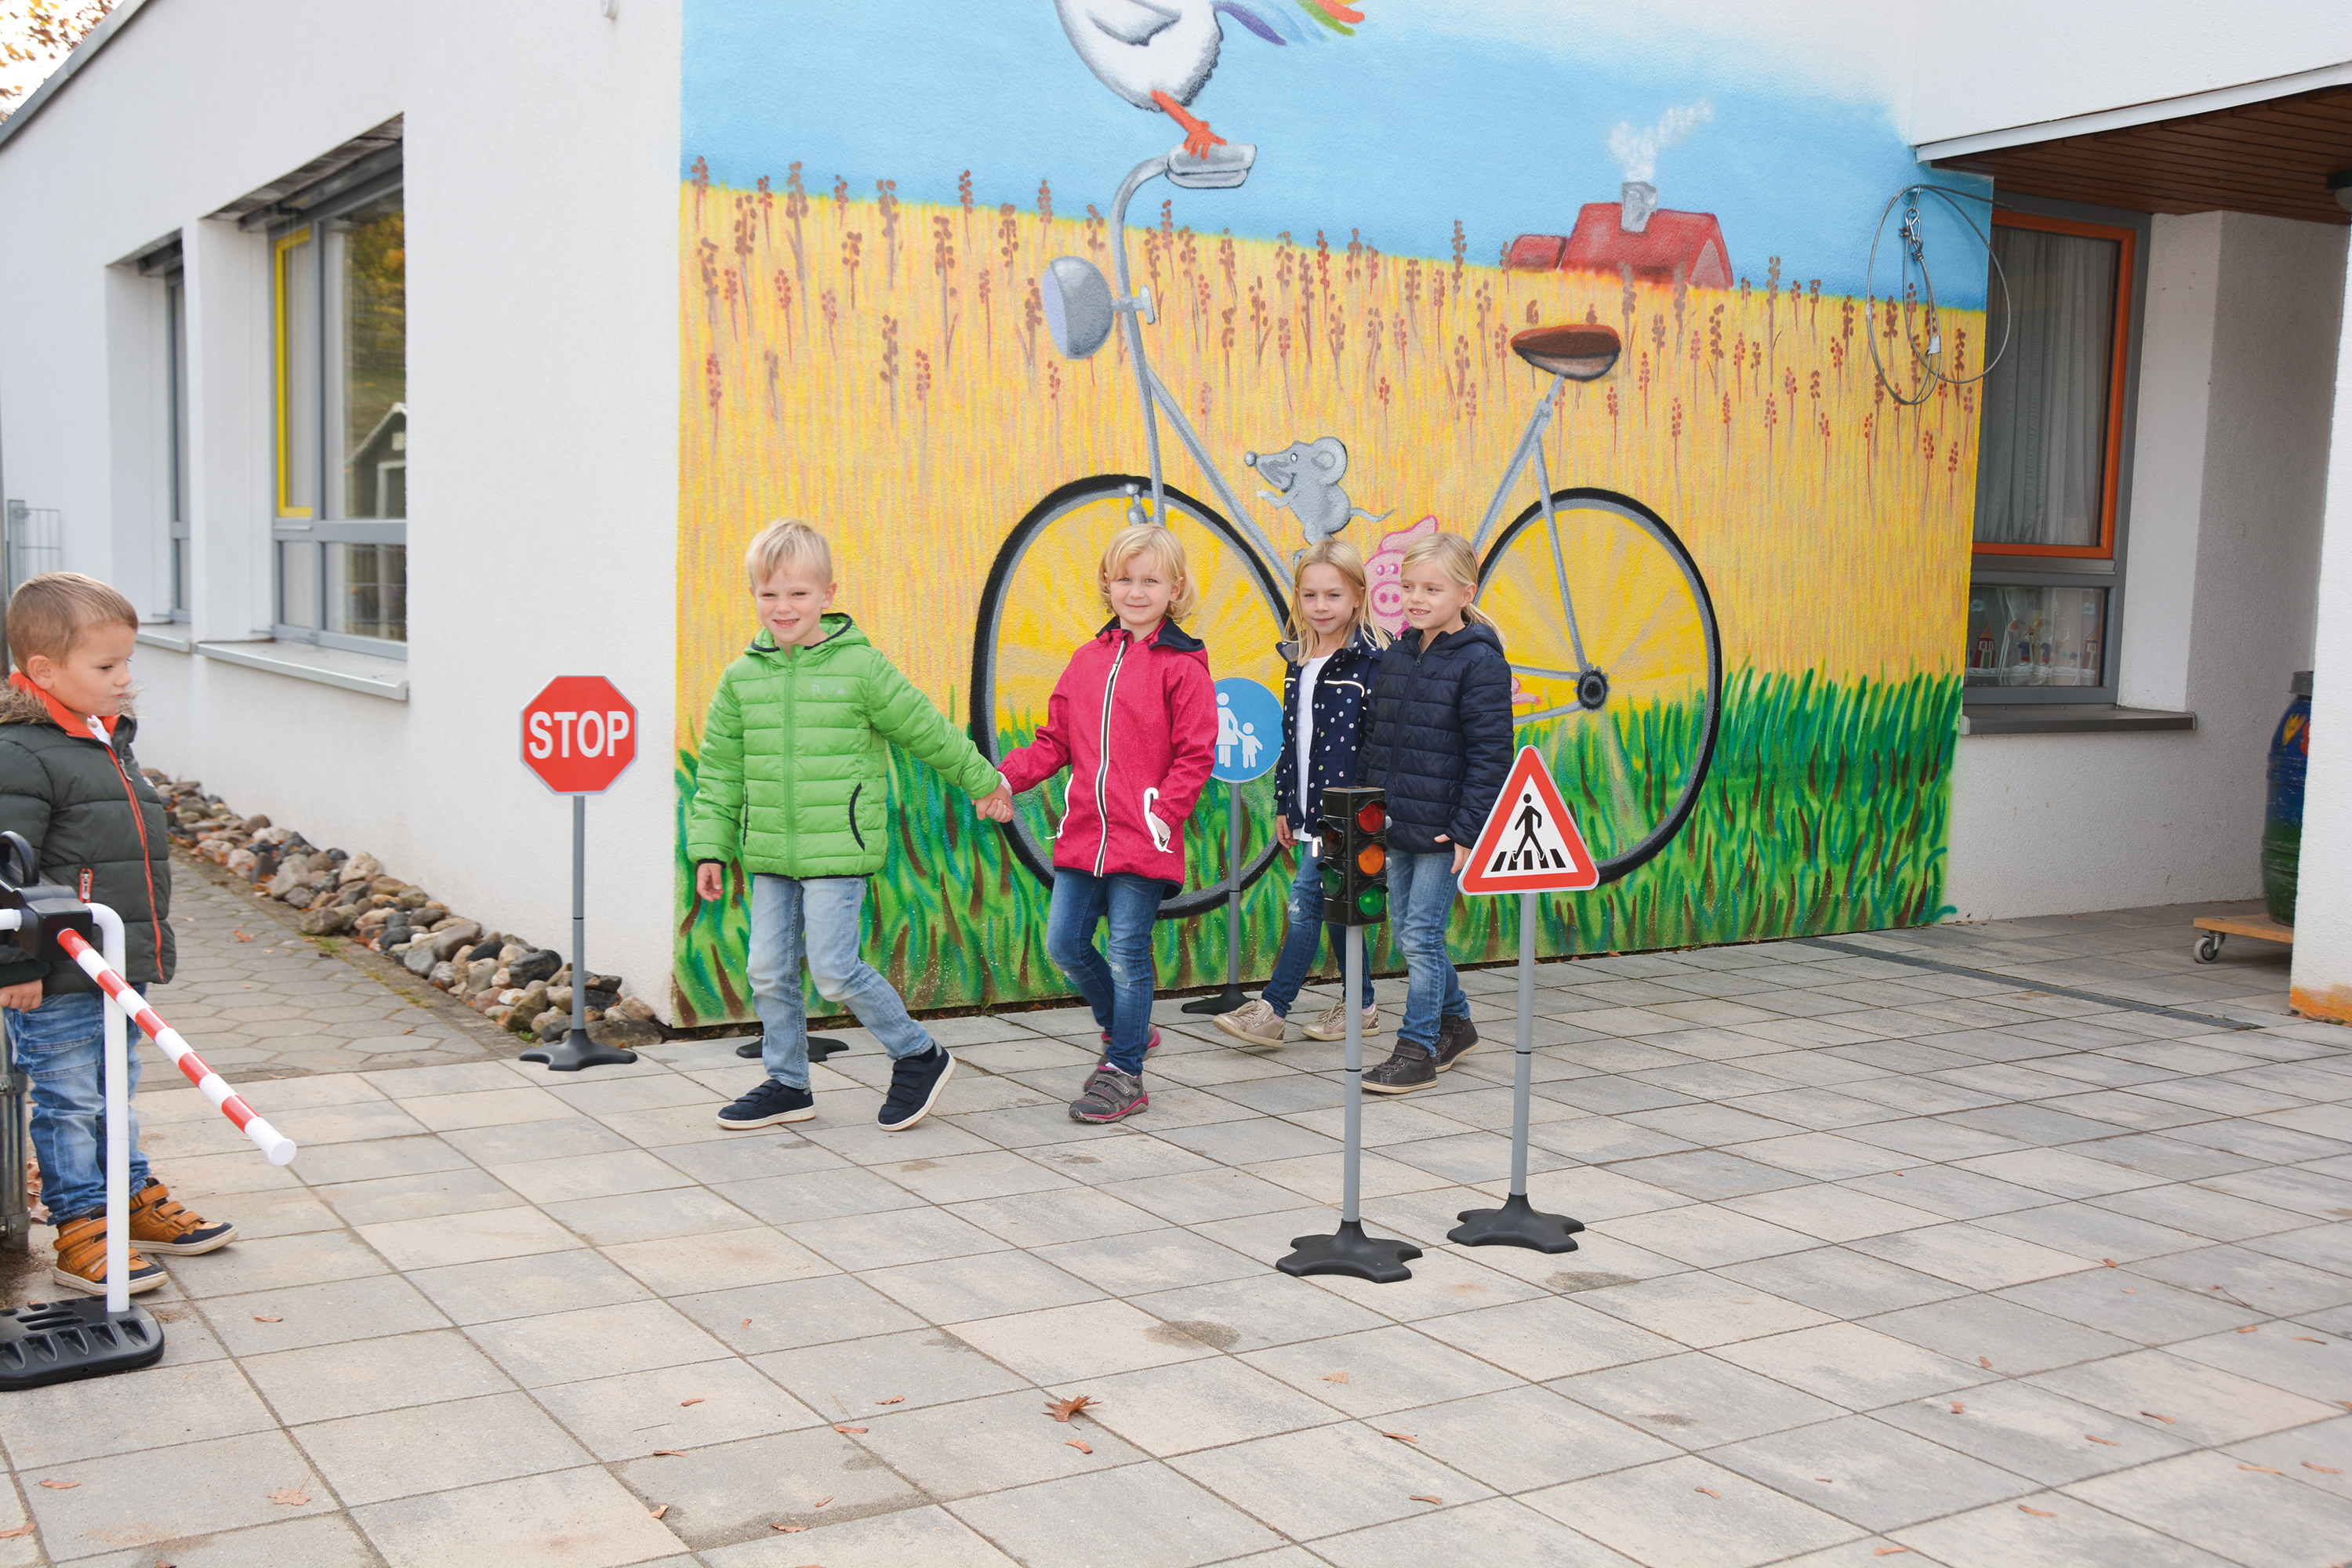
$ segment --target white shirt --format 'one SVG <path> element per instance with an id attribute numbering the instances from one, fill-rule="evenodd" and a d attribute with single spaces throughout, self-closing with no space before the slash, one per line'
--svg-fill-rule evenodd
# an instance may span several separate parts
<path id="1" fill-rule="evenodd" d="M 1326 655 L 1307 659 L 1302 667 L 1297 685 L 1297 750 L 1300 815 L 1298 820 L 1302 835 L 1318 819 L 1312 806 L 1312 789 L 1309 773 L 1314 721 L 1312 703 L 1314 691 L 1321 671 L 1329 656 Z"/>

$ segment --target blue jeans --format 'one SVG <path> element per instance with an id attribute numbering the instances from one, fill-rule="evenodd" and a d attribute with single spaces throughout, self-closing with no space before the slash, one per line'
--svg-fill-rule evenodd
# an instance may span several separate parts
<path id="1" fill-rule="evenodd" d="M 1149 1039 L 1156 976 L 1151 948 L 1152 927 L 1164 893 L 1164 884 L 1155 879 L 1123 873 L 1098 878 L 1086 872 L 1056 868 L 1048 920 L 1047 944 L 1050 956 L 1089 1005 L 1099 1027 L 1109 1033 L 1108 1062 L 1129 1076 L 1140 1075 Z M 1096 926 L 1108 917 L 1108 940 L 1100 950 L 1095 941 Z"/>
<path id="2" fill-rule="evenodd" d="M 1387 861 L 1390 913 L 1393 940 L 1407 962 L 1408 987 L 1404 1016 L 1397 1032 L 1400 1045 L 1412 1044 L 1433 1055 L 1441 1018 L 1467 1016 L 1470 1008 L 1446 947 L 1445 932 L 1457 885 L 1451 847 L 1433 854 L 1391 853 Z"/>
<path id="3" fill-rule="evenodd" d="M 749 971 L 754 1003 L 764 1034 L 763 1065 L 769 1077 L 797 1089 L 809 1089 L 806 1016 L 799 978 L 803 956 L 815 990 L 827 1000 L 847 1005 L 893 1058 L 919 1055 L 934 1047 L 933 1038 L 908 1013 L 891 984 L 860 956 L 861 914 L 866 883 L 863 878 L 796 879 L 759 873 L 752 878 Z"/>
<path id="4" fill-rule="evenodd" d="M 77 992 L 47 998 L 37 1010 L 5 1010 L 13 1062 L 31 1077 L 31 1135 L 41 1172 L 43 1201 L 57 1224 L 104 1208 L 106 1127 L 102 1083 L 104 999 L 98 992 Z M 148 1162 L 139 1151 L 135 1109 L 126 1114 L 131 1147 L 128 1192 L 136 1193 L 149 1180 Z M 137 1091 L 141 1066 L 134 1031 L 127 1038 L 126 1108 Z"/>
<path id="5" fill-rule="evenodd" d="M 1313 966 L 1326 927 L 1321 918 L 1322 901 L 1321 868 L 1318 858 L 1302 839 L 1298 849 L 1297 872 L 1287 900 L 1288 926 L 1284 943 L 1262 996 L 1278 1016 L 1286 1016 Z M 1329 950 L 1344 981 L 1347 927 L 1336 923 L 1328 924 Z M 1369 962 L 1363 967 L 1361 1005 L 1368 1008 L 1375 1002 Z"/>

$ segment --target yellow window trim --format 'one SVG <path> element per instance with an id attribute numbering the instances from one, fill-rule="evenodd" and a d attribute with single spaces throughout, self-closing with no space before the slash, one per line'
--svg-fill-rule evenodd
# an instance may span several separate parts
<path id="1" fill-rule="evenodd" d="M 277 455 L 277 514 L 286 517 L 310 518 L 313 508 L 291 506 L 290 408 L 289 272 L 292 250 L 311 239 L 311 230 L 307 226 L 281 237 L 273 243 L 273 304 L 276 343 L 274 395 Z"/>

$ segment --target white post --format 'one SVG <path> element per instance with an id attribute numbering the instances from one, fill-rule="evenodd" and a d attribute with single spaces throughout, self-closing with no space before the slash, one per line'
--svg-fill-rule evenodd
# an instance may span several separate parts
<path id="1" fill-rule="evenodd" d="M 2313 658 L 2312 743 L 2305 787 L 2291 979 L 2291 1005 L 2305 1016 L 2352 1024 L 2352 329 L 2339 336 L 2336 403 L 2322 538 Z M 2347 274 L 2346 324 L 2352 328 L 2352 274 Z"/>
<path id="2" fill-rule="evenodd" d="M 106 1306 L 110 1314 L 124 1312 L 128 1307 L 129 1246 L 128 1232 L 128 1169 L 130 1152 L 127 1096 L 128 1054 L 127 1020 L 121 1006 L 101 991 L 104 1025 L 103 1047 L 103 1091 L 106 1122 Z M 88 906 L 101 935 L 101 952 L 109 965 L 121 974 L 128 968 L 124 928 L 119 916 L 107 906 L 92 903 Z"/>

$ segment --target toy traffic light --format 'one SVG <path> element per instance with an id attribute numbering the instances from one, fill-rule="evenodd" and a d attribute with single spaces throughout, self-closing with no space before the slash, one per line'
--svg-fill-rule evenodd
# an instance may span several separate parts
<path id="1" fill-rule="evenodd" d="M 16 832 L 0 833 L 0 910 L 20 910 L 21 920 L 13 939 L 26 956 L 70 963 L 58 942 L 61 933 L 72 931 L 95 947 L 99 937 L 88 907 L 68 889 L 46 881 L 40 875 L 36 856 L 28 842 Z"/>
<path id="2" fill-rule="evenodd" d="M 1337 786 L 1323 791 L 1320 832 L 1322 837 L 1324 920 L 1351 928 L 1383 922 L 1387 901 L 1385 789 L 1372 786 Z"/>

